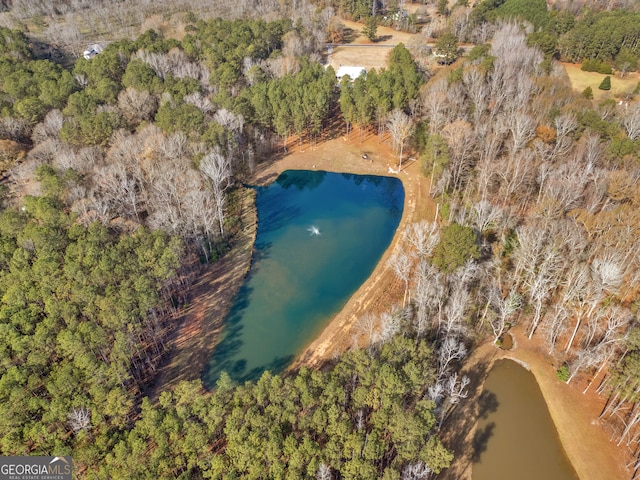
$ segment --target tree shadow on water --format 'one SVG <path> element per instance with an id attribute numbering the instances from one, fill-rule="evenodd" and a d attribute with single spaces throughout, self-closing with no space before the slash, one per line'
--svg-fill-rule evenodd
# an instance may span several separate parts
<path id="1" fill-rule="evenodd" d="M 479 458 L 481 453 L 486 449 L 486 442 L 493 432 L 493 426 L 479 429 L 477 423 L 480 418 L 484 418 L 497 407 L 498 402 L 493 394 L 483 389 L 483 384 L 490 370 L 491 362 L 480 360 L 466 368 L 464 372 L 470 379 L 468 390 L 469 397 L 458 405 L 451 415 L 445 422 L 443 428 L 443 438 L 446 446 L 451 449 L 460 460 L 456 462 L 449 468 L 443 471 L 439 477 L 446 480 L 458 480 L 467 474 L 463 473 Z"/>
<path id="2" fill-rule="evenodd" d="M 495 427 L 495 423 L 491 422 L 482 428 L 479 428 L 476 432 L 473 439 L 473 454 L 472 459 L 473 463 L 479 462 L 482 454 L 486 451 L 489 440 L 493 435 Z"/>
<path id="3" fill-rule="evenodd" d="M 239 378 L 235 378 L 230 372 L 230 376 L 235 380 L 240 382 L 249 381 L 254 381 L 260 378 L 261 375 L 267 370 L 274 374 L 279 374 L 285 370 L 291 363 L 295 359 L 294 355 L 286 355 L 288 356 L 276 357 L 270 362 L 262 366 L 254 368 Z"/>
<path id="4" fill-rule="evenodd" d="M 251 263 L 251 267 L 244 280 L 244 284 L 246 285 L 250 278 L 256 274 L 260 260 L 266 259 L 270 257 L 273 245 L 273 242 L 255 242 Z"/>
<path id="5" fill-rule="evenodd" d="M 242 337 L 244 326 L 242 322 L 244 312 L 249 304 L 249 300 L 253 289 L 245 284 L 238 293 L 231 310 L 225 320 L 224 328 L 220 342 L 215 346 L 211 355 L 201 376 L 205 388 L 209 389 L 214 388 L 223 371 L 228 373 L 232 380 L 241 383 L 258 379 L 264 371 L 268 370 L 275 374 L 281 373 L 294 359 L 294 355 L 288 355 L 277 357 L 263 365 L 247 370 L 247 359 L 239 357 L 244 344 Z"/>
<path id="6" fill-rule="evenodd" d="M 242 333 L 244 327 L 241 322 L 244 312 L 248 306 L 250 297 L 253 289 L 247 286 L 246 279 L 244 284 L 241 288 L 234 300 L 231 310 L 225 319 L 221 339 L 219 343 L 215 346 L 211 355 L 202 374 L 202 381 L 206 388 L 212 388 L 222 372 L 226 370 L 233 379 L 244 370 L 246 361 L 236 358 L 243 344 L 241 337 Z M 248 275 L 252 275 L 252 271 Z"/>
<path id="7" fill-rule="evenodd" d="M 242 326 L 231 332 L 215 349 L 205 372 L 203 372 L 203 383 L 207 389 L 213 388 L 223 372 L 227 372 L 233 381 L 240 383 L 248 381 L 255 381 L 262 375 L 264 371 L 268 370 L 275 374 L 281 373 L 294 359 L 293 355 L 277 357 L 271 361 L 263 365 L 247 370 L 247 360 L 244 358 L 237 358 L 242 346 L 242 341 L 237 338 L 231 337 L 238 336 L 242 329 Z"/>
<path id="8" fill-rule="evenodd" d="M 324 182 L 327 172 L 323 171 L 297 170 L 296 171 L 288 170 L 282 173 L 275 182 L 284 189 L 288 189 L 294 186 L 301 191 L 307 189 L 312 190 L 320 186 Z"/>
<path id="9" fill-rule="evenodd" d="M 284 227 L 288 225 L 301 214 L 301 210 L 297 206 L 285 203 L 277 204 L 275 201 L 273 205 L 269 205 L 270 201 L 269 202 L 261 203 L 258 208 L 259 228 L 258 233 L 263 235 L 266 233 L 274 231 Z"/>
<path id="10" fill-rule="evenodd" d="M 492 413 L 496 412 L 498 408 L 499 404 L 497 397 L 492 391 L 484 390 L 480 396 L 478 400 L 478 414 L 479 418 L 486 419 Z"/>

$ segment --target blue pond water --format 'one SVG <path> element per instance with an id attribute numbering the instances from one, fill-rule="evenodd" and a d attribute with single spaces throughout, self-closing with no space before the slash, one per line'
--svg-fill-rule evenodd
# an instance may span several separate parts
<path id="1" fill-rule="evenodd" d="M 203 381 L 208 388 L 214 386 L 222 371 L 226 371 L 234 380 L 241 381 L 258 378 L 264 370 L 282 371 L 323 328 L 371 273 L 392 239 L 402 214 L 405 191 L 397 178 L 330 173 L 315 171 L 285 171 L 270 186 L 257 188 L 258 228 L 253 261 L 250 271 L 234 302 L 226 322 L 221 341 L 216 347 L 203 374 Z"/>

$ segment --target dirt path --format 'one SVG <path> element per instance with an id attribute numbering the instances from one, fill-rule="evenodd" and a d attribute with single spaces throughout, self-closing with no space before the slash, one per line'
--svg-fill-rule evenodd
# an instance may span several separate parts
<path id="1" fill-rule="evenodd" d="M 234 239 L 231 250 L 220 260 L 205 270 L 191 288 L 191 303 L 176 320 L 177 324 L 174 338 L 169 340 L 172 348 L 168 359 L 157 375 L 154 385 L 150 390 L 149 397 L 155 400 L 163 390 L 173 388 L 180 381 L 198 379 L 203 371 L 222 330 L 223 322 L 231 306 L 232 301 L 241 286 L 250 266 L 257 227 L 257 219 L 254 205 L 255 191 L 247 189 L 242 199 L 241 214 L 241 227 Z"/>
<path id="2" fill-rule="evenodd" d="M 441 475 L 441 479 L 454 480 L 471 479 L 472 468 L 473 444 L 479 405 L 478 401 L 484 380 L 495 361 L 502 358 L 510 358 L 527 365 L 537 380 L 562 444 L 569 459 L 580 479 L 589 480 L 610 480 L 630 478 L 630 473 L 624 467 L 624 451 L 616 447 L 601 424 L 597 420 L 604 400 L 593 392 L 583 395 L 586 379 L 567 385 L 556 377 L 555 370 L 538 341 L 527 339 L 519 329 L 511 329 L 515 342 L 515 348 L 509 351 L 499 350 L 489 340 L 476 348 L 466 362 L 464 373 L 470 377 L 469 396 L 452 415 L 445 430 L 445 444 L 455 452 L 454 464 Z"/>
<path id="3" fill-rule="evenodd" d="M 271 182 L 283 171 L 290 169 L 306 169 L 359 174 L 391 175 L 398 177 L 402 181 L 405 192 L 404 210 L 399 226 L 390 246 L 384 254 L 369 278 L 351 297 L 343 308 L 323 331 L 303 352 L 294 363 L 292 369 L 302 364 L 314 366 L 351 346 L 354 323 L 366 312 L 379 313 L 387 311 L 402 298 L 403 288 L 400 282 L 387 264 L 388 259 L 395 250 L 402 247 L 402 233 L 408 224 L 425 219 L 433 220 L 435 213 L 435 205 L 428 193 L 428 186 L 421 172 L 419 163 L 414 160 L 405 160 L 401 174 L 389 174 L 389 166 L 394 166 L 396 160 L 388 145 L 389 140 L 385 137 L 381 143 L 376 135 L 370 135 L 362 144 L 358 138 L 358 133 L 354 131 L 349 138 L 341 137 L 324 142 L 315 147 L 305 145 L 276 162 L 265 166 L 256 172 L 255 179 L 256 184 L 266 184 Z M 363 152 L 367 154 L 368 159 L 362 159 Z"/>

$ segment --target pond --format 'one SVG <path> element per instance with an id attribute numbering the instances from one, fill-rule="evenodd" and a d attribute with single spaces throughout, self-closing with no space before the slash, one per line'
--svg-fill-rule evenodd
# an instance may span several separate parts
<path id="1" fill-rule="evenodd" d="M 486 380 L 480 400 L 480 417 L 477 431 L 474 438 L 474 459 L 472 480 L 510 480 L 516 478 L 520 480 L 578 480 L 577 476 L 565 454 L 541 392 L 533 374 L 514 361 L 508 360 L 499 360 L 493 366 Z"/>
<path id="2" fill-rule="evenodd" d="M 256 204 L 258 215 L 258 227 L 252 265 L 245 281 L 233 303 L 225 324 L 220 343 L 216 346 L 203 373 L 203 382 L 208 389 L 214 386 L 222 371 L 226 371 L 234 380 L 243 381 L 258 378 L 265 369 L 280 373 L 315 338 L 371 273 L 390 244 L 402 216 L 404 197 L 403 185 L 397 178 L 330 173 L 319 171 L 285 171 L 270 186 L 257 188 Z"/>

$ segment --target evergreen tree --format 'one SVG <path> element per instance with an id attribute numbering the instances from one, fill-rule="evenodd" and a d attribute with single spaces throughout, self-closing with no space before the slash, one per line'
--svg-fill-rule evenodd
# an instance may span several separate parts
<path id="1" fill-rule="evenodd" d="M 448 0 L 438 0 L 437 4 L 436 13 L 439 15 L 447 16 L 449 13 Z"/>
<path id="2" fill-rule="evenodd" d="M 377 17 L 373 16 L 366 19 L 365 24 L 363 29 L 363 33 L 371 42 L 375 42 L 377 38 L 377 33 L 378 21 Z"/>
<path id="3" fill-rule="evenodd" d="M 440 62 L 448 65 L 454 62 L 458 58 L 459 54 L 458 39 L 453 33 L 447 33 L 438 38 L 435 46 L 436 52 L 440 57 Z"/>
<path id="4" fill-rule="evenodd" d="M 463 265 L 469 260 L 477 260 L 480 256 L 475 231 L 471 228 L 454 223 L 441 229 L 440 241 L 434 250 L 434 254 L 432 259 L 432 263 L 445 273 L 451 272 Z"/>

